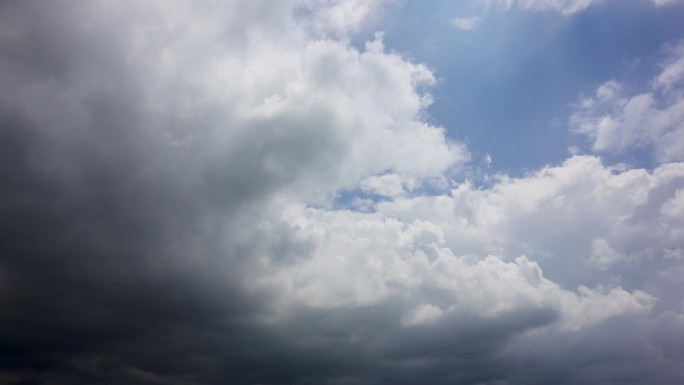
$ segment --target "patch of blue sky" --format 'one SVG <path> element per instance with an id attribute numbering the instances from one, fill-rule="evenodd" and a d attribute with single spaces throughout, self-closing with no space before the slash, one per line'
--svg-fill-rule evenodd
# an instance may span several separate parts
<path id="1" fill-rule="evenodd" d="M 630 93 L 643 91 L 658 71 L 664 47 L 684 39 L 683 5 L 678 4 L 657 8 L 649 1 L 605 1 L 571 15 L 563 15 L 558 12 L 531 12 L 518 9 L 485 11 L 478 1 L 457 2 L 442 0 L 410 1 L 400 7 L 392 7 L 375 29 L 385 31 L 384 39 L 387 49 L 399 52 L 434 69 L 438 82 L 430 91 L 435 99 L 429 111 L 431 122 L 445 127 L 449 136 L 467 144 L 473 161 L 483 163 L 491 156 L 491 171 L 517 176 L 548 164 L 557 164 L 569 157 L 571 147 L 586 153 L 591 151 L 585 139 L 570 132 L 567 123 L 581 95 L 591 95 L 599 85 L 609 80 L 616 80 L 625 85 Z M 653 167 L 653 160 L 646 149 L 636 149 L 620 154 L 602 154 L 608 163 L 627 163 L 636 167 Z M 452 19 L 479 17 L 481 21 L 471 30 L 461 30 L 452 24 Z"/>
<path id="2" fill-rule="evenodd" d="M 374 212 L 374 204 L 384 201 L 389 201 L 390 198 L 359 189 L 338 190 L 332 204 L 332 209 L 337 210 L 348 210 L 366 212 Z"/>
<path id="3" fill-rule="evenodd" d="M 347 210 L 367 212 L 375 212 L 375 204 L 387 201 L 392 201 L 396 199 L 407 198 L 422 196 L 431 196 L 449 194 L 449 190 L 469 178 L 480 180 L 481 178 L 471 175 L 471 172 L 466 174 L 460 174 L 448 183 L 430 183 L 430 181 L 424 181 L 415 185 L 410 188 L 404 187 L 404 192 L 394 196 L 390 196 L 379 193 L 372 189 L 359 188 L 349 189 L 343 189 L 336 192 L 336 195 L 332 202 L 332 209 L 337 210 Z"/>
<path id="4" fill-rule="evenodd" d="M 620 81 L 627 96 L 646 92 L 667 54 L 666 47 L 684 40 L 684 3 L 655 7 L 650 0 L 632 1 L 604 1 L 571 15 L 564 15 L 559 12 L 532 12 L 514 8 L 507 10 L 485 9 L 480 1 L 427 0 L 406 2 L 398 6 L 389 6 L 380 20 L 354 38 L 352 44 L 363 50 L 364 41 L 372 40 L 375 32 L 383 30 L 386 49 L 398 52 L 433 69 L 438 82 L 428 90 L 435 99 L 427 114 L 430 123 L 445 127 L 448 136 L 466 144 L 472 159 L 451 181 L 452 186 L 467 181 L 484 189 L 499 180 L 497 175 L 522 176 L 549 164 L 560 164 L 574 153 L 592 154 L 591 145 L 587 138 L 571 132 L 568 121 L 581 98 L 593 95 L 597 87 L 609 80 Z M 606 164 L 652 169 L 658 165 L 649 147 L 635 147 L 621 153 L 599 153 Z M 389 198 L 359 189 L 339 192 L 332 205 L 338 209 L 350 209 L 372 211 L 372 205 Z M 411 196 L 440 194 L 446 191 L 426 185 L 409 192 Z M 452 21 L 456 18 L 478 20 L 470 30 L 458 29 Z"/>

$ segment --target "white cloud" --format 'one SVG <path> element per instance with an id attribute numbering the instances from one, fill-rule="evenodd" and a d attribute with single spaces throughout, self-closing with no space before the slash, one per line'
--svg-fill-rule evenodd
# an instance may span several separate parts
<path id="1" fill-rule="evenodd" d="M 482 0 L 489 7 L 494 6 L 498 8 L 507 10 L 515 7 L 530 11 L 554 11 L 563 13 L 565 15 L 570 15 L 583 10 L 596 3 L 597 3 L 603 0 Z"/>
<path id="2" fill-rule="evenodd" d="M 590 141 L 594 151 L 603 152 L 622 153 L 633 148 L 650 148 L 654 153 L 655 158 L 661 162 L 684 160 L 684 94 L 681 87 L 681 82 L 684 77 L 684 46 L 680 45 L 671 51 L 671 57 L 666 61 L 663 70 L 652 80 L 653 87 L 646 92 L 634 95 L 626 95 L 621 84 L 611 80 L 598 87 L 595 96 L 583 99 L 570 120 L 571 127 L 578 133 L 587 137 Z"/>
<path id="3" fill-rule="evenodd" d="M 518 309 L 547 307 L 561 313 L 561 318 L 556 326 L 562 329 L 578 329 L 618 315 L 646 312 L 654 305 L 654 298 L 638 290 L 630 293 L 620 288 L 591 290 L 583 287 L 576 293 L 566 290 L 543 276 L 540 266 L 523 256 L 510 263 L 492 255 L 478 261 L 454 255 L 445 241 L 445 228 L 428 220 L 409 222 L 392 219 L 385 219 L 377 214 L 365 214 L 307 209 L 291 211 L 288 221 L 298 229 L 298 237 L 317 245 L 311 258 L 288 268 L 266 269 L 254 286 L 272 288 L 280 297 L 281 309 L 300 306 L 329 308 L 367 306 L 384 301 L 398 301 L 413 309 L 404 314 L 402 322 L 407 326 L 433 322 L 453 314 L 496 318 Z M 421 298 L 433 301 L 439 301 L 440 305 L 420 303 Z M 442 293 L 432 299 L 429 292 Z"/>
<path id="4" fill-rule="evenodd" d="M 318 33 L 331 34 L 338 36 L 356 32 L 376 16 L 384 5 L 397 0 L 301 0 L 302 6 L 313 12 L 313 17 L 302 20 Z"/>
<path id="5" fill-rule="evenodd" d="M 479 25 L 481 21 L 481 17 L 470 17 L 466 18 L 453 18 L 450 23 L 455 27 L 461 30 L 467 31 L 475 29 Z"/>
<path id="6" fill-rule="evenodd" d="M 655 5 L 659 7 L 677 3 L 677 2 L 681 2 L 681 0 L 652 0 L 652 1 Z"/>
<path id="7" fill-rule="evenodd" d="M 672 92 L 673 88 L 681 87 L 684 80 L 684 43 L 683 43 L 670 49 L 670 56 L 663 66 L 663 68 L 653 81 L 653 87 L 657 90 L 662 90 L 666 92 Z"/>
<path id="8" fill-rule="evenodd" d="M 596 157 L 578 156 L 557 167 L 550 167 L 523 178 L 502 178 L 500 182 L 487 189 L 477 189 L 466 183 L 454 189 L 450 194 L 406 198 L 396 194 L 394 200 L 377 203 L 373 212 L 366 213 L 307 208 L 301 205 L 289 207 L 283 218 L 296 232 L 298 238 L 313 246 L 311 257 L 284 268 L 267 263 L 253 287 L 268 288 L 279 294 L 279 310 L 302 306 L 329 309 L 372 305 L 389 301 L 407 309 L 402 318 L 405 325 L 417 325 L 466 314 L 495 318 L 523 308 L 548 308 L 558 312 L 560 317 L 553 327 L 562 330 L 577 330 L 616 316 L 648 312 L 655 303 L 655 298 L 638 289 L 625 290 L 616 281 L 586 281 L 590 271 L 607 271 L 618 277 L 637 264 L 643 277 L 660 280 L 658 267 L 648 267 L 650 260 L 669 261 L 680 241 L 684 223 L 659 213 L 677 202 L 684 182 L 684 163 L 665 165 L 649 173 L 644 170 L 622 170 L 603 166 Z M 539 264 L 524 256 L 515 257 L 516 251 L 532 255 L 563 281 L 562 285 L 545 276 Z M 671 305 L 675 299 L 671 296 L 662 300 Z M 632 285 L 628 279 L 622 284 Z"/>
<path id="9" fill-rule="evenodd" d="M 559 11 L 567 15 L 583 10 L 593 4 L 598 2 L 600 0 L 519 0 L 518 5 L 524 9 L 540 11 L 545 11 L 550 10 Z"/>
<path id="10" fill-rule="evenodd" d="M 604 269 L 613 263 L 622 260 L 624 261 L 625 257 L 621 255 L 613 248 L 609 245 L 605 239 L 601 238 L 597 238 L 592 242 L 590 262 L 596 264 L 600 268 Z"/>
<path id="11" fill-rule="evenodd" d="M 489 189 L 479 189 L 465 183 L 453 189 L 449 196 L 418 197 L 378 203 L 376 214 L 398 219 L 404 222 L 427 221 L 439 228 L 444 239 L 444 247 L 459 256 L 496 254 L 511 258 L 523 253 L 535 257 L 556 280 L 569 287 L 587 283 L 600 284 L 600 280 L 587 280 L 591 275 L 583 260 L 600 257 L 596 238 L 602 238 L 611 248 L 610 263 L 596 265 L 617 273 L 648 262 L 649 258 L 661 259 L 668 249 L 677 248 L 682 235 L 683 225 L 676 215 L 666 215 L 661 212 L 673 212 L 684 181 L 684 166 L 680 163 L 664 165 L 650 173 L 644 170 L 604 167 L 596 157 L 576 156 L 565 162 L 562 166 L 546 168 L 524 178 L 503 178 Z M 602 261 L 608 262 L 604 252 Z"/>

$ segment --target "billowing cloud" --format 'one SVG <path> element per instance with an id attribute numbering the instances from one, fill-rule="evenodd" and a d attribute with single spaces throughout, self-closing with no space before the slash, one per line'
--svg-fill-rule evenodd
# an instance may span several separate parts
<path id="1" fill-rule="evenodd" d="M 0 228 L 0 382 L 14 384 L 280 384 L 675 383 L 682 378 L 684 323 L 681 306 L 683 251 L 684 164 L 675 162 L 647 170 L 608 166 L 595 156 L 578 156 L 520 177 L 488 175 L 484 186 L 461 180 L 469 151 L 425 117 L 435 79 L 430 69 L 384 47 L 381 33 L 357 47 L 349 40 L 385 1 L 303 1 L 158 2 L 7 2 L 0 5 L 0 87 L 0 125 Z M 676 95 L 677 58 L 653 82 L 654 91 Z M 595 98 L 619 99 L 618 86 L 608 86 Z"/>

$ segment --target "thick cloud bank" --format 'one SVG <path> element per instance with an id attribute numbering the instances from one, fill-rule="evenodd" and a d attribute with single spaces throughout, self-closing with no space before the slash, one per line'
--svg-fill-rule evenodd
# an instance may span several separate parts
<path id="1" fill-rule="evenodd" d="M 428 121 L 425 110 L 432 100 L 426 89 L 436 81 L 430 69 L 384 47 L 380 33 L 359 49 L 350 41 L 384 1 L 294 1 L 146 2 L 3 2 L 0 6 L 0 235 L 0 384 L 607 384 L 678 383 L 684 380 L 684 318 L 681 295 L 684 290 L 684 167 L 681 160 L 681 46 L 653 82 L 653 95 L 623 96 L 616 82 L 605 83 L 572 119 L 600 152 L 644 142 L 653 146 L 663 163 L 651 170 L 609 166 L 593 155 L 577 156 L 518 178 L 490 174 L 487 187 L 455 182 L 470 158 L 465 146 L 446 137 L 444 129 Z M 634 107 L 657 129 L 643 136 L 629 120 Z M 577 10 L 590 2 L 573 1 L 553 7 Z M 664 106 L 656 108 L 653 99 L 663 96 Z"/>

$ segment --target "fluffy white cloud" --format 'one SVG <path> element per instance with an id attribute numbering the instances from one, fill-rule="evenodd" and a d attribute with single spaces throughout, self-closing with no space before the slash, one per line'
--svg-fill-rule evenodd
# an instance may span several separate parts
<path id="1" fill-rule="evenodd" d="M 676 161 L 684 160 L 684 93 L 681 86 L 684 78 L 684 46 L 680 45 L 673 49 L 670 59 L 666 61 L 663 69 L 653 80 L 651 89 L 641 94 L 627 95 L 624 91 L 623 86 L 615 81 L 609 81 L 598 87 L 594 96 L 583 99 L 570 120 L 571 127 L 578 133 L 586 136 L 590 140 L 593 151 L 619 153 L 634 148 L 650 148 L 659 162 Z"/>
<path id="2" fill-rule="evenodd" d="M 654 303 L 652 297 L 638 290 L 630 293 L 619 288 L 602 289 L 602 284 L 618 282 L 592 281 L 599 289 L 582 288 L 576 293 L 566 290 L 542 275 L 540 266 L 525 257 L 512 258 L 516 252 L 534 255 L 568 285 L 587 285 L 587 269 L 611 270 L 618 276 L 637 261 L 667 260 L 679 243 L 683 225 L 676 215 L 660 214 L 678 205 L 684 180 L 684 164 L 664 165 L 650 173 L 643 170 L 622 170 L 603 166 L 598 158 L 574 157 L 561 166 L 547 168 L 527 177 L 517 179 L 503 178 L 488 189 L 477 189 L 466 183 L 455 188 L 447 195 L 396 198 L 376 204 L 374 212 L 333 211 L 294 206 L 285 212 L 284 220 L 296 229 L 296 238 L 312 246 L 310 257 L 285 268 L 265 260 L 259 285 L 278 288 L 283 300 L 316 307 L 361 306 L 392 298 L 408 301 L 405 324 L 416 324 L 434 320 L 455 311 L 494 316 L 517 308 L 549 306 L 561 312 L 561 325 L 576 328 L 618 314 L 648 310 Z M 482 257 L 489 253 L 502 253 L 510 257 Z M 440 292 L 438 299 L 431 298 L 427 292 Z M 628 278 L 623 284 L 633 285 Z"/>

